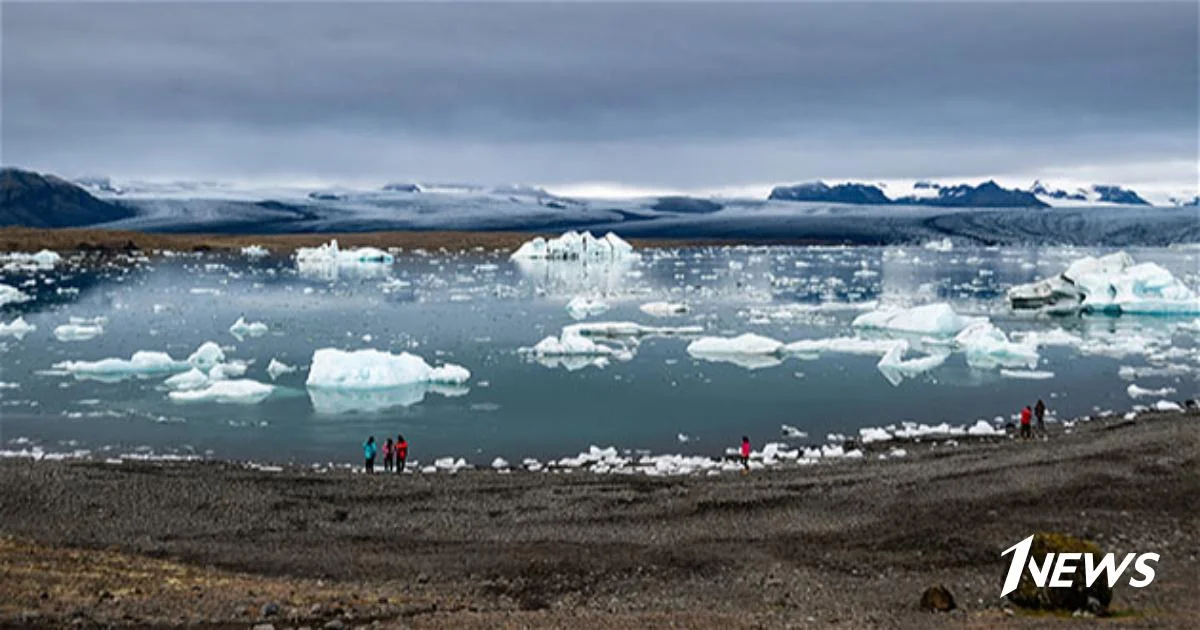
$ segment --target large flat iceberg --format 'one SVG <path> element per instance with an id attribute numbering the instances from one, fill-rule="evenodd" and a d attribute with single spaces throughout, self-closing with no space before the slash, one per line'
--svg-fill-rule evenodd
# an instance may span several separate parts
<path id="1" fill-rule="evenodd" d="M 155 351 L 137 351 L 129 359 L 109 358 L 96 361 L 66 361 L 53 364 L 53 368 L 67 371 L 77 378 L 82 378 L 106 381 L 115 381 L 134 376 L 149 376 L 185 370 L 189 367 L 186 362 L 176 361 L 168 353 Z"/>
<path id="2" fill-rule="evenodd" d="M 330 348 L 322 348 L 314 352 L 306 385 L 310 388 L 322 388 L 356 390 L 384 389 L 399 386 L 423 383 L 463 384 L 470 379 L 470 373 L 466 368 L 454 364 L 432 367 L 421 357 L 405 352 L 397 355 L 373 349 L 346 351 Z"/>
<path id="3" fill-rule="evenodd" d="M 1167 270 L 1154 263 L 1137 263 L 1124 251 L 1100 257 L 1084 257 L 1074 262 L 1059 275 L 1036 282 L 1012 287 L 1006 294 L 1013 309 L 1044 309 L 1054 312 L 1071 312 L 1075 311 L 1165 315 L 1169 314 L 1192 315 L 1200 312 L 1200 296 Z"/>
<path id="4" fill-rule="evenodd" d="M 693 357 L 712 362 L 727 362 L 748 369 L 756 369 L 776 366 L 782 362 L 781 355 L 785 347 L 783 343 L 774 339 L 752 333 L 746 333 L 735 337 L 703 337 L 692 342 L 687 347 L 686 352 Z"/>
<path id="5" fill-rule="evenodd" d="M 213 382 L 204 387 L 170 392 L 169 397 L 173 402 L 207 402 L 241 404 L 256 404 L 270 396 L 275 386 L 246 379 L 240 380 L 221 380 Z"/>
<path id="6" fill-rule="evenodd" d="M 936 303 L 909 308 L 886 307 L 859 315 L 852 323 L 852 327 L 894 331 L 899 332 L 947 337 L 955 335 L 972 324 L 983 320 L 984 318 L 961 316 L 947 303 Z"/>
<path id="7" fill-rule="evenodd" d="M 336 239 L 314 248 L 298 248 L 295 255 L 298 263 L 351 265 L 358 264 L 390 264 L 394 263 L 394 257 L 388 252 L 372 247 L 352 248 L 344 250 L 340 248 Z"/>

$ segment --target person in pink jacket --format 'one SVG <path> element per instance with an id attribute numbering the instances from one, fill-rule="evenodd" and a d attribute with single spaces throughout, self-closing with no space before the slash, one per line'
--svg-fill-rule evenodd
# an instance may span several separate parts
<path id="1" fill-rule="evenodd" d="M 392 438 L 388 437 L 384 445 L 383 450 L 384 468 L 385 472 L 390 472 L 393 470 L 393 466 L 395 451 Z"/>
<path id="2" fill-rule="evenodd" d="M 740 451 L 740 455 L 743 467 L 742 474 L 746 474 L 750 471 L 749 463 L 751 451 L 751 444 L 748 436 L 743 436 Z"/>

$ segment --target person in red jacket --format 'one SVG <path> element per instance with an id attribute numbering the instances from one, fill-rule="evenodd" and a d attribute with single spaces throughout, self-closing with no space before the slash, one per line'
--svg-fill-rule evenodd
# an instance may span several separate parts
<path id="1" fill-rule="evenodd" d="M 402 434 L 398 434 L 396 439 L 395 448 L 395 471 L 398 473 L 403 473 L 405 469 L 408 452 L 408 443 Z"/>
<path id="2" fill-rule="evenodd" d="M 1026 405 L 1021 412 L 1020 417 L 1020 431 L 1022 439 L 1030 439 L 1032 436 L 1032 417 L 1033 413 L 1030 406 Z"/>
<path id="3" fill-rule="evenodd" d="M 743 467 L 742 474 L 746 474 L 750 471 L 749 463 L 751 451 L 751 444 L 748 436 L 743 436 L 740 451 L 740 455 Z"/>

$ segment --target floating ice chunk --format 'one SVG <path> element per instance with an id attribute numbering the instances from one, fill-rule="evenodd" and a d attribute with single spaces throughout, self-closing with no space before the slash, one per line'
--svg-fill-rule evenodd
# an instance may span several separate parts
<path id="1" fill-rule="evenodd" d="M 257 404 L 269 396 L 274 389 L 272 385 L 246 379 L 238 380 L 223 380 L 215 381 L 202 388 L 170 392 L 169 397 L 173 402 L 207 402 L 241 404 Z"/>
<path id="2" fill-rule="evenodd" d="M 213 366 L 208 373 L 209 378 L 214 381 L 234 378 L 238 378 L 244 375 L 248 368 L 248 364 L 240 361 L 233 361 L 226 363 L 219 363 Z"/>
<path id="3" fill-rule="evenodd" d="M 1022 367 L 1035 368 L 1040 358 L 1034 344 L 1010 341 L 1005 333 L 989 322 L 985 320 L 970 325 L 956 336 L 954 340 L 955 344 L 964 351 L 969 365 L 979 368 L 1010 367 Z"/>
<path id="4" fill-rule="evenodd" d="M 1173 411 L 1182 412 L 1183 408 L 1178 404 L 1174 402 L 1166 400 L 1160 400 L 1152 407 L 1158 411 Z"/>
<path id="5" fill-rule="evenodd" d="M 644 303 L 639 307 L 641 311 L 654 317 L 669 317 L 684 314 L 688 312 L 689 308 L 686 304 L 662 301 Z"/>
<path id="6" fill-rule="evenodd" d="M 1050 308 L 1057 311 L 1083 310 L 1087 311 L 1138 314 L 1200 314 L 1200 296 L 1165 269 L 1154 263 L 1137 264 L 1126 252 L 1118 252 L 1100 258 L 1088 257 L 1077 260 L 1059 275 L 1040 281 L 1011 288 L 1007 294 L 1012 308 Z"/>
<path id="7" fill-rule="evenodd" d="M 1158 389 L 1149 389 L 1140 387 L 1135 384 L 1130 384 L 1127 388 L 1127 393 L 1130 397 L 1135 399 L 1143 397 L 1160 397 L 1172 394 L 1176 392 L 1176 388 L 1166 387 Z"/>
<path id="8" fill-rule="evenodd" d="M 790 354 L 805 355 L 826 352 L 880 356 L 884 355 L 898 347 L 906 350 L 909 344 L 905 340 L 889 339 L 866 339 L 855 337 L 839 337 L 833 338 L 800 340 L 784 345 L 784 351 Z"/>
<path id="9" fill-rule="evenodd" d="M 876 442 L 889 441 L 893 439 L 893 435 L 884 429 L 878 428 L 872 428 L 868 427 L 859 430 L 861 442 L 865 444 Z"/>
<path id="10" fill-rule="evenodd" d="M 278 377 L 284 374 L 293 373 L 297 371 L 297 368 L 272 358 L 267 367 L 267 372 L 272 380 L 277 380 Z"/>
<path id="11" fill-rule="evenodd" d="M 602 314 L 610 308 L 608 304 L 602 300 L 578 296 L 569 301 L 566 307 L 568 314 L 574 319 L 580 320 L 588 317 Z"/>
<path id="12" fill-rule="evenodd" d="M 784 344 L 774 339 L 751 333 L 746 333 L 735 337 L 703 337 L 691 342 L 686 349 L 690 356 L 707 361 L 716 362 L 728 362 L 749 369 L 755 369 L 775 366 L 781 363 L 780 355 L 784 348 Z"/>
<path id="13" fill-rule="evenodd" d="M 13 252 L 0 254 L 0 262 L 6 263 L 6 267 L 10 265 L 40 268 L 51 268 L 61 262 L 61 256 L 56 252 L 44 249 L 32 254 L 23 252 Z"/>
<path id="14" fill-rule="evenodd" d="M 1023 370 L 1001 369 L 1000 373 L 1003 377 L 1016 379 L 1035 380 L 1045 380 L 1055 378 L 1055 373 L 1051 371 Z"/>
<path id="15" fill-rule="evenodd" d="M 953 336 L 974 323 L 985 321 L 987 318 L 967 317 L 957 314 L 949 304 L 943 302 L 910 308 L 885 308 L 862 314 L 851 323 L 853 327 L 889 330 L 901 332 L 941 336 Z"/>
<path id="16" fill-rule="evenodd" d="M 37 326 L 26 322 L 20 315 L 10 323 L 6 324 L 0 321 L 0 337 L 7 336 L 11 336 L 20 340 L 26 335 L 36 330 Z"/>
<path id="17" fill-rule="evenodd" d="M 1003 429 L 999 429 L 995 427 L 986 420 L 979 419 L 976 423 L 967 429 L 966 433 L 971 436 L 981 437 L 986 436 L 1003 436 L 1005 433 Z"/>
<path id="18" fill-rule="evenodd" d="M 15 303 L 20 303 L 28 301 L 33 298 L 16 288 L 6 284 L 0 283 L 0 306 Z"/>
<path id="19" fill-rule="evenodd" d="M 939 252 L 948 252 L 953 251 L 954 246 L 952 241 L 949 237 L 936 241 L 931 241 L 924 243 L 923 248 L 927 250 Z"/>
<path id="20" fill-rule="evenodd" d="M 209 371 L 216 365 L 225 361 L 225 356 L 224 352 L 219 345 L 211 341 L 207 341 L 188 357 L 187 363 L 205 372 Z"/>
<path id="21" fill-rule="evenodd" d="M 270 251 L 265 247 L 257 244 L 253 244 L 248 246 L 242 247 L 240 251 L 242 255 L 253 259 L 266 257 L 270 255 Z"/>
<path id="22" fill-rule="evenodd" d="M 887 351 L 877 364 L 877 369 L 894 385 L 898 385 L 905 377 L 909 378 L 934 369 L 942 365 L 949 356 L 949 352 L 940 351 L 921 357 L 906 360 L 902 358 L 908 347 L 907 342 L 895 345 Z"/>
<path id="23" fill-rule="evenodd" d="M 128 360 L 113 358 L 104 359 L 97 361 L 66 361 L 53 364 L 53 368 L 67 371 L 77 378 L 88 378 L 96 380 L 120 380 L 132 376 L 146 376 L 188 369 L 188 363 L 177 361 L 164 352 L 150 351 L 137 351 Z"/>
<path id="24" fill-rule="evenodd" d="M 547 336 L 531 348 L 521 349 L 540 357 L 579 356 L 608 356 L 617 352 L 614 348 L 603 344 L 599 344 L 591 339 L 578 334 L 571 334 L 565 332 L 559 337 Z"/>
<path id="25" fill-rule="evenodd" d="M 244 317 L 239 317 L 237 321 L 229 328 L 229 332 L 240 341 L 247 337 L 257 337 L 268 333 L 268 327 L 265 323 L 259 322 L 246 322 Z"/>
<path id="26" fill-rule="evenodd" d="M 330 348 L 315 350 L 306 384 L 310 388 L 357 389 L 361 390 L 380 389 L 423 383 L 463 384 L 470 378 L 470 371 L 460 366 L 448 363 L 437 368 L 432 367 L 421 357 L 405 352 L 398 355 L 373 349 L 346 351 Z"/>
<path id="27" fill-rule="evenodd" d="M 664 327 L 645 326 L 630 322 L 589 322 L 574 324 L 564 327 L 563 334 L 576 334 L 587 337 L 618 338 L 637 338 L 653 336 L 666 336 L 695 335 L 703 332 L 703 327 L 699 326 Z"/>
<path id="28" fill-rule="evenodd" d="M 103 325 L 98 323 L 87 324 L 77 323 L 70 323 L 57 326 L 54 331 L 54 334 L 57 339 L 64 342 L 89 340 L 104 333 Z"/>
<path id="29" fill-rule="evenodd" d="M 1022 333 L 1014 333 L 1013 337 L 1025 343 L 1033 345 L 1037 347 L 1058 346 L 1070 346 L 1077 347 L 1083 344 L 1083 338 L 1066 331 L 1061 328 L 1055 328 L 1047 331 L 1030 331 Z"/>
<path id="30" fill-rule="evenodd" d="M 170 389 L 178 391 L 184 391 L 198 389 L 205 387 L 209 384 L 209 377 L 203 372 L 198 369 L 193 367 L 188 371 L 173 375 L 164 381 L 164 385 Z"/>
<path id="31" fill-rule="evenodd" d="M 366 413 L 373 413 L 396 407 L 408 407 L 421 403 L 429 392 L 449 397 L 464 395 L 469 392 L 469 388 L 463 385 L 458 385 L 423 383 L 414 383 L 381 389 L 353 389 L 315 388 L 311 387 L 307 390 L 314 409 L 318 414 L 335 415 L 357 412 Z"/>
<path id="32" fill-rule="evenodd" d="M 692 439 L 692 437 L 686 434 L 681 432 L 682 433 L 678 433 L 676 437 L 678 442 L 682 444 L 689 443 Z"/>
<path id="33" fill-rule="evenodd" d="M 297 248 L 295 255 L 298 263 L 322 263 L 343 265 L 364 264 L 390 264 L 394 263 L 394 257 L 388 252 L 372 247 L 353 248 L 344 250 L 340 249 L 337 240 L 336 239 L 315 248 Z"/>
<path id="34" fill-rule="evenodd" d="M 798 429 L 797 427 L 785 424 L 781 424 L 781 433 L 782 437 L 790 439 L 803 439 L 808 437 L 807 433 Z"/>
<path id="35" fill-rule="evenodd" d="M 510 260 L 590 260 L 619 259 L 634 256 L 633 249 L 631 245 L 612 232 L 607 233 L 604 237 L 597 239 L 589 232 L 580 233 L 573 231 L 568 231 L 559 237 L 548 239 L 537 237 L 525 243 L 510 256 Z"/>

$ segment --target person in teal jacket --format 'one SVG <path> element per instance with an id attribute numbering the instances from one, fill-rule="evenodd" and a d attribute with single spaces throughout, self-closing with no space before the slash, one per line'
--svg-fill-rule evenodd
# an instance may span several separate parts
<path id="1" fill-rule="evenodd" d="M 374 464 L 376 457 L 377 447 L 374 436 L 369 436 L 367 440 L 363 445 L 363 449 L 365 461 L 365 469 L 367 473 L 373 473 L 374 469 Z"/>

